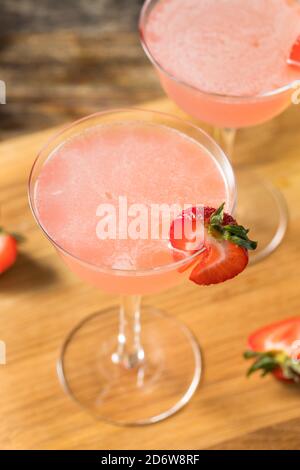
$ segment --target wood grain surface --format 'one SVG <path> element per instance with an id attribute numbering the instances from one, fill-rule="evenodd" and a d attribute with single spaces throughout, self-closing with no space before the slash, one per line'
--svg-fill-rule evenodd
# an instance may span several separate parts
<path id="1" fill-rule="evenodd" d="M 269 322 L 300 314 L 299 280 L 300 276 L 300 107 L 292 106 L 286 113 L 266 125 L 242 131 L 238 137 L 236 160 L 244 165 L 253 163 L 259 172 L 280 187 L 287 201 L 290 212 L 289 230 L 281 247 L 266 260 L 250 268 L 235 280 L 215 287 L 201 288 L 188 283 L 144 300 L 149 304 L 162 308 L 183 321 L 191 328 L 201 343 L 205 358 L 205 369 L 201 385 L 190 403 L 175 416 L 161 423 L 140 428 L 122 428 L 97 421 L 81 410 L 63 393 L 57 380 L 55 364 L 63 339 L 75 324 L 89 314 L 116 303 L 116 299 L 76 279 L 59 260 L 53 249 L 34 223 L 28 205 L 26 191 L 28 173 L 38 150 L 53 131 L 49 130 L 8 140 L 0 145 L 0 198 L 3 223 L 7 229 L 25 234 L 26 240 L 20 247 L 21 252 L 16 266 L 0 278 L 0 338 L 7 344 L 7 364 L 0 367 L 0 448 L 5 449 L 170 449 L 300 448 L 300 387 L 280 384 L 271 377 L 246 379 L 245 374 L 247 366 L 242 357 L 248 334 L 253 330 Z M 167 99 L 146 106 L 182 115 Z"/>

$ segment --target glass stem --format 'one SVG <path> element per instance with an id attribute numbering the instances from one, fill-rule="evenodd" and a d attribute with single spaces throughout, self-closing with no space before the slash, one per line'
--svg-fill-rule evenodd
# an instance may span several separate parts
<path id="1" fill-rule="evenodd" d="M 220 145 L 231 161 L 232 163 L 233 158 L 234 148 L 236 137 L 237 130 L 233 128 L 215 128 L 214 131 L 214 135 L 215 139 Z"/>
<path id="2" fill-rule="evenodd" d="M 144 351 L 141 342 L 141 316 L 140 312 L 141 296 L 137 295 L 131 296 L 122 296 L 120 306 L 119 331 L 117 341 L 117 350 L 112 356 L 113 363 L 120 364 L 129 369 L 135 368 L 141 365 L 144 361 Z"/>

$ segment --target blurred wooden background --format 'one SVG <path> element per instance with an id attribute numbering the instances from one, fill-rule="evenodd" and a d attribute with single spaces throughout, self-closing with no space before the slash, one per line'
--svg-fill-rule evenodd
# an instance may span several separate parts
<path id="1" fill-rule="evenodd" d="M 107 107 L 122 106 L 158 98 L 164 96 L 150 64 L 141 48 L 137 31 L 138 16 L 143 0 L 24 0 L 1 0 L 0 29 L 0 79 L 5 81 L 7 86 L 7 104 L 0 107 L 0 140 L 22 133 L 31 132 L 66 122 Z"/>

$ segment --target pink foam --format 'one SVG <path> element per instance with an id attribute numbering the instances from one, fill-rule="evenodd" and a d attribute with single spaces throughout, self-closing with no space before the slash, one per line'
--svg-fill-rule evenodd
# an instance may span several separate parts
<path id="1" fill-rule="evenodd" d="M 294 0 L 161 0 L 150 14 L 145 30 L 146 41 L 154 58 L 163 68 L 178 79 L 201 90 L 215 93 L 235 95 L 252 95 L 268 92 L 290 83 L 300 78 L 300 71 L 286 64 L 292 47 L 300 33 L 300 5 Z"/>

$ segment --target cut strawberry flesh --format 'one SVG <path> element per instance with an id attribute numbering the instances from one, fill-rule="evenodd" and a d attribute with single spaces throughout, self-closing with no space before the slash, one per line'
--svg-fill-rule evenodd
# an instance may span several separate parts
<path id="1" fill-rule="evenodd" d="M 194 207 L 182 212 L 178 218 L 173 221 L 170 231 L 170 241 L 174 249 L 174 259 L 178 260 L 178 251 L 182 251 L 191 255 L 203 250 L 192 262 L 188 263 L 186 269 L 194 265 L 190 275 L 190 280 L 200 285 L 208 285 L 220 283 L 233 278 L 246 268 L 248 261 L 248 251 L 244 248 L 221 238 L 220 234 L 213 229 L 213 236 L 209 230 L 211 219 L 216 210 L 208 207 L 202 208 Z M 222 226 L 237 225 L 235 220 L 230 214 L 223 214 Z"/>
<path id="2" fill-rule="evenodd" d="M 206 207 L 192 207 L 183 211 L 181 215 L 174 220 L 171 226 L 170 233 L 170 238 L 173 248 L 194 254 L 205 247 L 206 232 L 204 228 L 208 223 L 215 210 L 214 208 Z M 228 214 L 224 214 L 224 225 L 231 224 L 236 224 L 235 218 Z"/>
<path id="3" fill-rule="evenodd" d="M 300 36 L 299 36 L 296 41 L 292 48 L 290 56 L 288 60 L 288 62 L 291 66 L 292 65 L 300 67 Z"/>
<path id="4" fill-rule="evenodd" d="M 200 261 L 191 272 L 190 279 L 194 282 L 201 285 L 210 285 L 220 283 L 233 278 L 243 271 L 246 267 L 248 263 L 248 253 L 246 249 L 227 241 L 218 241 L 210 237 L 207 249 L 200 258 Z"/>
<path id="5" fill-rule="evenodd" d="M 294 342 L 300 339 L 300 318 L 293 318 L 291 319 L 285 320 L 265 327 L 255 332 L 249 337 L 248 344 L 250 348 L 254 351 L 260 352 L 276 350 L 285 352 L 289 355 L 291 352 L 291 348 Z"/>

